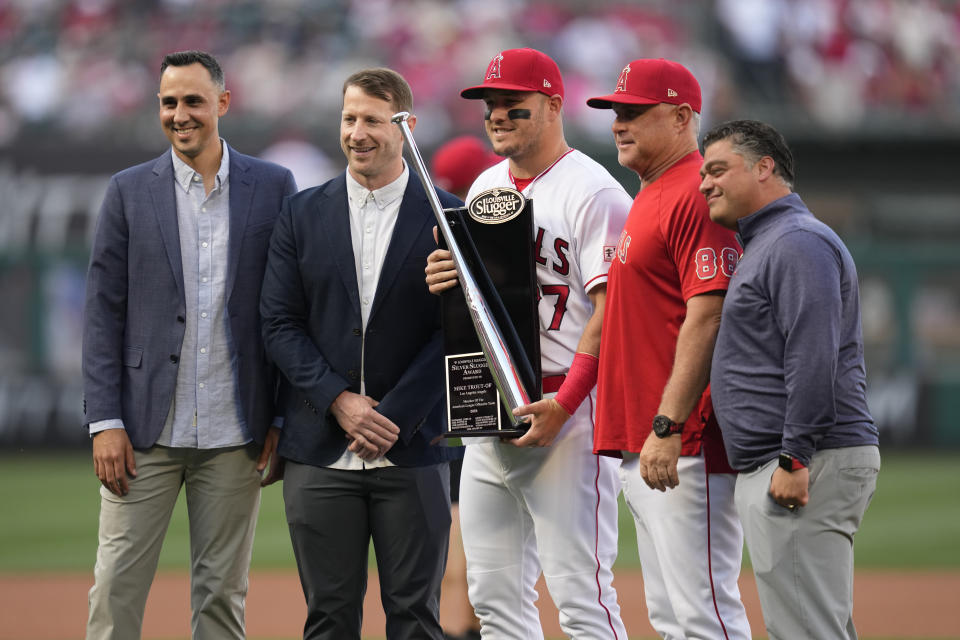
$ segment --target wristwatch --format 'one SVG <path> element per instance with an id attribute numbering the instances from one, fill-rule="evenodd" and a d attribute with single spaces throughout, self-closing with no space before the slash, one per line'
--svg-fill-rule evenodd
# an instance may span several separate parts
<path id="1" fill-rule="evenodd" d="M 666 438 L 675 434 L 681 434 L 684 426 L 675 422 L 665 415 L 658 415 L 653 418 L 652 428 L 655 435 L 659 438 Z"/>
<path id="2" fill-rule="evenodd" d="M 778 463 L 780 468 L 790 472 L 805 468 L 805 466 L 799 460 L 787 453 L 781 452 L 779 455 Z"/>

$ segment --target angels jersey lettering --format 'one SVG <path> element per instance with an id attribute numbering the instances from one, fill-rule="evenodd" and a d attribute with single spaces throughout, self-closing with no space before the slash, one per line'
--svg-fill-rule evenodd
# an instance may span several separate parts
<path id="1" fill-rule="evenodd" d="M 534 213 L 534 242 L 538 291 L 538 309 L 541 334 L 542 371 L 544 376 L 565 374 L 593 309 L 588 293 L 593 287 L 606 282 L 611 247 L 615 247 L 630 206 L 630 198 L 619 183 L 600 165 L 575 149 L 567 154 L 523 189 L 523 195 L 532 200 Z M 482 191 L 499 186 L 511 186 L 507 159 L 480 174 L 467 195 L 467 202 Z"/>

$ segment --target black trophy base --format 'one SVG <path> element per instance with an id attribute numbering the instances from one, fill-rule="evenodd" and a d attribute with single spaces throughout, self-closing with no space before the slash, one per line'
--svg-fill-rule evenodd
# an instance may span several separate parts
<path id="1" fill-rule="evenodd" d="M 467 209 L 448 209 L 444 212 L 454 239 L 501 333 L 506 347 L 512 358 L 516 373 L 531 402 L 541 399 L 540 340 L 537 307 L 538 296 L 535 268 L 532 202 L 526 201 L 521 193 L 508 189 L 493 189 L 477 195 Z M 446 366 L 448 425 L 445 437 L 494 436 L 512 438 L 524 434 L 531 424 L 526 421 L 517 423 L 497 391 L 492 374 L 488 366 L 462 288 L 454 287 L 444 292 L 441 298 L 441 308 Z"/>
<path id="2" fill-rule="evenodd" d="M 468 432 L 458 431 L 454 432 L 448 431 L 441 434 L 443 438 L 459 438 L 482 437 L 497 437 L 507 439 L 512 439 L 520 437 L 526 432 L 526 428 L 520 429 L 481 430 Z"/>
<path id="3" fill-rule="evenodd" d="M 511 439 L 518 438 L 527 432 L 527 426 L 515 429 L 510 428 L 487 430 L 484 429 L 471 431 L 446 431 L 440 435 L 445 438 L 460 438 L 483 437 L 495 437 L 507 439 Z"/>

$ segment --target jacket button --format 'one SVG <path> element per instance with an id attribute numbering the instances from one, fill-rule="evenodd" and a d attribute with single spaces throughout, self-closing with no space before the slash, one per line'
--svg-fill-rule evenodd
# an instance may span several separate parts
<path id="1" fill-rule="evenodd" d="M 181 315 L 178 315 L 176 319 L 177 319 L 177 322 L 182 323 L 186 322 L 185 321 L 185 317 Z"/>
<path id="2" fill-rule="evenodd" d="M 354 336 L 361 336 L 361 330 L 358 328 L 354 328 L 352 331 Z"/>
<path id="3" fill-rule="evenodd" d="M 355 370 L 349 370 L 348 373 L 348 377 L 352 380 L 356 380 L 358 377 L 358 372 Z"/>
<path id="4" fill-rule="evenodd" d="M 179 360 L 179 356 L 175 354 L 171 354 L 173 355 L 170 355 L 170 361 L 173 363 L 177 363 Z"/>

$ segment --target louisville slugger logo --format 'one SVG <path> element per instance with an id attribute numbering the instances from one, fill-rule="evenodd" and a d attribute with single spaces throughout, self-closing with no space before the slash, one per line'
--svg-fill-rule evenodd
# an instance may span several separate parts
<path id="1" fill-rule="evenodd" d="M 468 205 L 468 213 L 473 220 L 485 224 L 495 224 L 509 221 L 519 215 L 526 201 L 525 197 L 519 192 L 515 190 L 501 187 L 485 191 L 476 196 Z"/>

